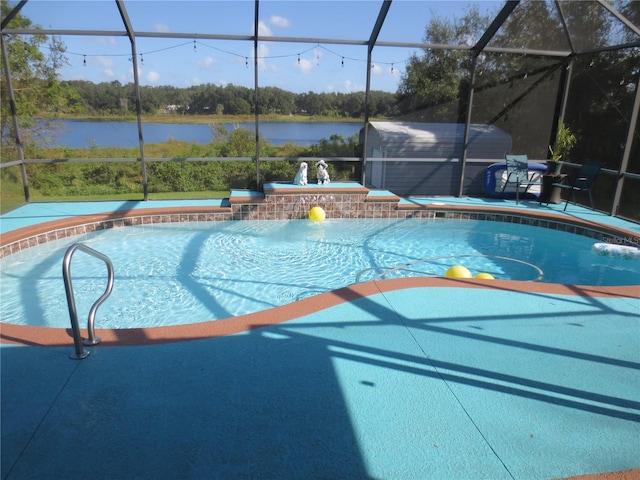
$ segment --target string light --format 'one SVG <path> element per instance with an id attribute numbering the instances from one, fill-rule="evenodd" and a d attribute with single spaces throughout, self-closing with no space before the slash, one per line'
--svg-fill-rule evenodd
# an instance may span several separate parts
<path id="1" fill-rule="evenodd" d="M 315 49 L 316 64 L 320 66 L 320 49 L 341 58 L 341 67 L 345 67 L 345 60 L 366 63 L 368 60 L 345 56 L 333 51 L 322 45 L 318 44 L 304 51 L 292 54 L 287 54 L 275 56 L 264 56 L 256 58 L 266 60 L 268 59 L 281 58 L 296 56 L 298 65 L 301 65 L 301 56 Z M 192 45 L 195 54 L 198 50 L 198 45 L 208 48 L 216 50 L 222 53 L 242 58 L 245 57 L 245 64 L 248 69 L 249 66 L 248 61 L 248 57 L 195 40 L 186 42 L 164 48 L 140 53 L 140 62 L 144 66 L 144 55 L 149 55 L 181 47 L 188 44 Z M 110 57 L 128 57 L 128 61 L 133 61 L 130 54 L 99 54 L 93 55 L 67 51 L 66 53 L 70 55 L 83 56 L 83 66 L 87 65 L 87 57 L 95 56 Z M 401 60 L 397 60 L 393 62 L 378 62 L 375 64 L 371 64 L 371 68 L 375 68 L 375 65 L 389 65 L 392 75 L 395 71 L 395 63 L 406 63 L 410 61 L 410 58 Z"/>

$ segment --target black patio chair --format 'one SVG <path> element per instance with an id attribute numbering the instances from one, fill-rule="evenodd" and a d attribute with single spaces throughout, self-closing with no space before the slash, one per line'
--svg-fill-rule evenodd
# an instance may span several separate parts
<path id="1" fill-rule="evenodd" d="M 568 204 L 573 198 L 575 192 L 588 192 L 591 208 L 593 208 L 592 187 L 602 167 L 602 162 L 590 160 L 586 160 L 580 168 L 576 176 L 568 183 L 564 183 L 564 180 L 571 177 L 564 178 L 562 183 L 554 183 L 552 187 L 557 187 L 566 190 L 570 192 L 567 198 L 563 211 L 566 211 Z"/>
<path id="2" fill-rule="evenodd" d="M 522 193 L 526 194 L 529 188 L 533 185 L 539 184 L 539 182 L 533 180 L 535 173 L 534 173 L 529 176 L 528 159 L 527 155 L 505 155 L 506 165 L 507 177 L 502 189 L 502 193 L 509 183 L 516 183 L 516 205 L 519 201 L 520 189 L 521 185 L 525 187 Z"/>

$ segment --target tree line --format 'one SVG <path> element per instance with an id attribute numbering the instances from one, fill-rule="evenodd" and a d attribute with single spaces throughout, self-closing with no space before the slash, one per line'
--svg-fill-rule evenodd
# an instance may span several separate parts
<path id="1" fill-rule="evenodd" d="M 365 92 L 341 93 L 294 93 L 275 87 L 259 87 L 257 108 L 255 89 L 231 84 L 224 86 L 212 84 L 202 84 L 186 88 L 180 88 L 173 86 L 140 86 L 141 111 L 145 114 L 155 114 L 159 112 L 182 115 L 248 115 L 257 113 L 263 115 L 303 115 L 339 118 L 363 118 L 365 113 Z M 65 113 L 80 115 L 127 115 L 136 113 L 135 88 L 134 83 L 122 84 L 118 81 L 98 83 L 77 80 L 60 82 L 66 94 Z M 382 91 L 371 91 L 370 96 L 370 115 L 377 117 L 392 117 L 398 114 L 395 94 Z"/>

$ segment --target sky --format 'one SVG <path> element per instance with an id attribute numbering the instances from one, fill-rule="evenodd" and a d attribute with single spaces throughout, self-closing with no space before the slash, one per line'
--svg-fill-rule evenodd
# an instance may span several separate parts
<path id="1" fill-rule="evenodd" d="M 260 41 L 257 48 L 258 82 L 260 87 L 273 86 L 292 92 L 347 93 L 366 90 L 367 49 L 365 45 L 334 44 L 326 40 L 333 39 L 365 42 L 369 39 L 382 5 L 382 0 L 261 0 L 259 6 L 258 28 L 261 37 L 283 37 L 310 40 L 303 42 Z M 194 36 L 185 38 L 136 37 L 137 59 L 140 84 L 147 86 L 171 85 L 181 88 L 202 84 L 226 85 L 230 84 L 252 88 L 254 84 L 254 46 L 251 40 L 202 39 L 196 35 L 251 36 L 254 30 L 255 4 L 254 0 L 125 0 L 124 4 L 135 31 L 149 33 L 180 33 Z M 62 80 L 85 80 L 97 83 L 116 81 L 123 83 L 133 82 L 132 50 L 115 1 L 111 0 L 29 0 L 20 13 L 42 28 L 104 32 L 100 35 L 61 35 L 69 64 L 60 71 Z M 477 5 L 482 13 L 495 12 L 503 5 L 501 1 L 455 1 L 393 0 L 378 39 L 383 42 L 418 43 L 423 41 L 426 25 L 435 17 L 460 18 L 471 4 Z M 421 51 L 416 47 L 376 46 L 372 52 L 371 89 L 395 92 L 411 55 Z"/>

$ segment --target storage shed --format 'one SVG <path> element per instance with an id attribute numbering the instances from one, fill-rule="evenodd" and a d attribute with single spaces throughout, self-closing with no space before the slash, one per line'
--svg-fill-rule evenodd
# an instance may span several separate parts
<path id="1" fill-rule="evenodd" d="M 464 124 L 441 123 L 393 122 L 370 122 L 367 141 L 367 159 L 366 178 L 368 186 L 375 188 L 384 188 L 400 196 L 419 195 L 457 195 L 459 191 L 459 184 L 462 165 L 461 161 L 463 150 Z M 506 153 L 511 153 L 512 140 L 510 135 L 496 127 L 491 125 L 471 124 L 469 134 L 469 142 L 466 162 L 463 195 L 483 195 L 483 174 L 487 166 L 505 158 Z M 361 143 L 364 136 L 364 128 L 361 132 Z"/>

